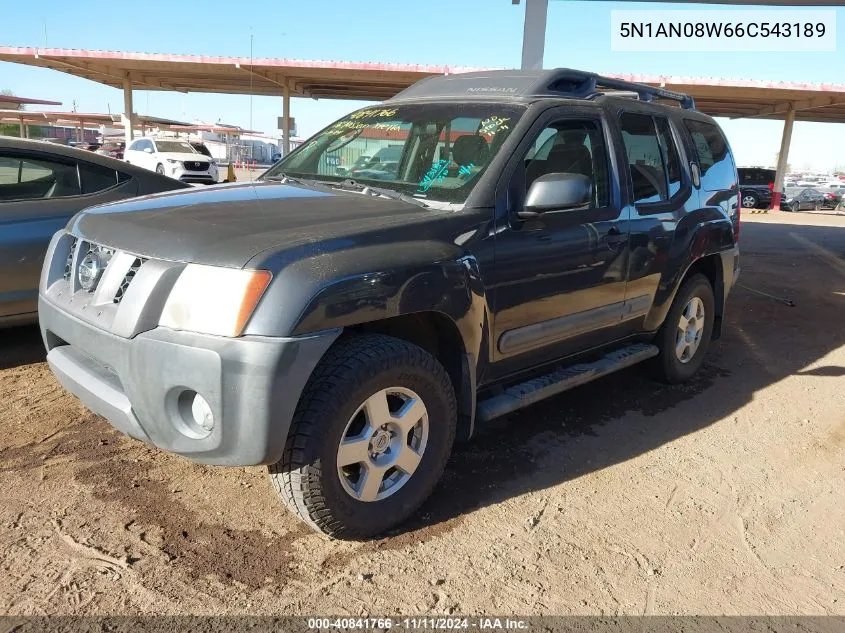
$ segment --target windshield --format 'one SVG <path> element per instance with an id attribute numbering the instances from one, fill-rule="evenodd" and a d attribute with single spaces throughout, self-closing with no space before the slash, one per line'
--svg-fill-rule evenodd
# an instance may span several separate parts
<path id="1" fill-rule="evenodd" d="M 189 143 L 177 141 L 171 141 L 157 140 L 155 141 L 158 152 L 177 153 L 197 153 Z"/>
<path id="2" fill-rule="evenodd" d="M 464 201 L 523 113 L 524 105 L 477 103 L 471 104 L 439 103 L 372 107 L 357 111 L 325 128 L 264 174 L 263 179 L 282 175 L 331 182 L 341 182 L 349 179 L 410 195 L 425 200 L 460 203 Z"/>

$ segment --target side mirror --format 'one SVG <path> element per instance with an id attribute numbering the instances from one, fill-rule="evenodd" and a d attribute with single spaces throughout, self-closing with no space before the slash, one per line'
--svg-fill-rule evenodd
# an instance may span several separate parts
<path id="1" fill-rule="evenodd" d="M 538 177 L 529 188 L 523 208 L 518 215 L 522 218 L 533 218 L 543 213 L 581 207 L 589 203 L 592 197 L 592 184 L 589 178 L 581 174 L 567 173 L 550 173 Z"/>
<path id="2" fill-rule="evenodd" d="M 153 151 L 152 148 L 148 147 L 145 147 L 143 151 L 146 153 L 150 154 L 154 152 Z"/>

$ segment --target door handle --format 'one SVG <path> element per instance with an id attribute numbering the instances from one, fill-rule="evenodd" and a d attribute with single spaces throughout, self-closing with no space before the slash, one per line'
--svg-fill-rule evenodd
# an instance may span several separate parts
<path id="1" fill-rule="evenodd" d="M 693 184 L 696 188 L 700 187 L 701 182 L 700 179 L 700 171 L 699 167 L 697 163 L 690 161 L 690 168 L 692 179 Z"/>

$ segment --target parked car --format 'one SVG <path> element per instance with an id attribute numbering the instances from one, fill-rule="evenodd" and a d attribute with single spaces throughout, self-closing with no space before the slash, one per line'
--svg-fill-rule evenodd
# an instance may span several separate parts
<path id="1" fill-rule="evenodd" d="M 370 178 L 380 180 L 390 180 L 395 178 L 396 170 L 405 145 L 390 145 L 380 149 L 370 158 L 360 165 L 356 164 L 349 170 L 347 175 L 352 178 Z"/>
<path id="2" fill-rule="evenodd" d="M 190 141 L 191 145 L 196 152 L 203 155 L 211 161 L 210 172 L 215 182 L 219 182 L 219 170 L 217 158 L 214 158 L 210 150 L 204 143 L 196 141 Z"/>
<path id="3" fill-rule="evenodd" d="M 124 152 L 125 161 L 187 183 L 212 184 L 218 182 L 217 168 L 209 158 L 195 150 L 188 141 L 182 140 L 148 137 L 135 139 Z"/>
<path id="4" fill-rule="evenodd" d="M 737 169 L 741 194 L 742 207 L 751 209 L 768 208 L 771 203 L 774 186 L 776 171 L 772 169 L 756 168 L 741 168 Z"/>
<path id="5" fill-rule="evenodd" d="M 356 170 L 363 169 L 366 164 L 371 160 L 372 156 L 366 154 L 362 154 L 350 165 L 339 165 L 335 171 L 337 175 L 347 175 Z"/>
<path id="6" fill-rule="evenodd" d="M 95 151 L 100 148 L 101 144 L 99 142 L 83 141 L 78 141 L 70 139 L 66 142 L 67 146 L 79 149 L 90 151 Z"/>
<path id="7" fill-rule="evenodd" d="M 739 273 L 739 190 L 732 152 L 718 125 L 683 94 L 560 68 L 552 71 L 493 71 L 424 79 L 387 102 L 352 113 L 313 137 L 252 183 L 237 183 L 214 192 L 180 192 L 107 205 L 83 213 L 53 238 L 42 278 L 40 316 L 48 363 L 62 385 L 119 429 L 136 438 L 202 463 L 235 466 L 267 464 L 278 495 L 311 526 L 335 537 L 362 538 L 383 532 L 410 516 L 436 487 L 456 438 L 466 439 L 492 419 L 641 361 L 651 361 L 657 374 L 672 384 L 689 380 L 700 368 L 712 338 L 719 337 L 728 295 Z M 325 159 L 338 145 L 398 124 L 408 131 L 393 180 L 354 180 L 324 173 Z M 114 252 L 98 279 L 91 264 L 70 253 Z"/>
<path id="8" fill-rule="evenodd" d="M 106 156 L 119 160 L 123 160 L 125 143 L 114 144 L 108 143 L 98 148 L 95 153 Z"/>
<path id="9" fill-rule="evenodd" d="M 67 224 L 72 215 L 85 207 L 145 194 L 187 188 L 183 184 L 92 152 L 34 140 L 0 137 L 0 327 L 36 321 L 38 281 L 43 261 L 51 236 Z"/>
<path id="10" fill-rule="evenodd" d="M 835 209 L 839 207 L 843 198 L 843 192 L 845 192 L 845 185 L 841 188 L 835 188 L 837 189 L 829 188 L 828 190 L 820 192 L 825 196 L 822 205 L 822 209 Z"/>
<path id="11" fill-rule="evenodd" d="M 825 205 L 826 201 L 825 195 L 816 189 L 808 188 L 801 188 L 786 191 L 780 205 L 781 210 L 788 211 L 819 210 Z"/>
<path id="12" fill-rule="evenodd" d="M 194 150 L 198 153 L 202 154 L 209 158 L 213 158 L 211 153 L 207 146 L 204 143 L 196 141 L 189 141 L 189 143 Z"/>

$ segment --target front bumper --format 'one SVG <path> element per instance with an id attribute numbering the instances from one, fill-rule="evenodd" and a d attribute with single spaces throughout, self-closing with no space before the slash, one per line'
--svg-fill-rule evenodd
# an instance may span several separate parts
<path id="1" fill-rule="evenodd" d="M 106 418 L 119 430 L 135 438 L 201 463 L 236 466 L 276 463 L 280 459 L 296 405 L 315 366 L 338 335 L 338 330 L 296 338 L 244 337 L 234 339 L 156 328 L 128 339 L 105 332 L 60 310 L 43 296 L 39 300 L 39 319 L 49 366 L 63 387 L 78 397 L 92 411 Z M 197 391 L 209 404 L 216 423 L 205 438 L 192 432 L 177 401 L 184 390 Z"/>
<path id="2" fill-rule="evenodd" d="M 215 184 L 218 180 L 216 167 L 211 166 L 205 171 L 199 171 L 187 170 L 181 164 L 170 167 L 170 175 L 175 179 L 188 183 Z"/>
<path id="3" fill-rule="evenodd" d="M 114 248 L 104 272 L 91 293 L 81 288 L 76 276 L 84 255 L 104 248 L 60 231 L 53 237 L 45 259 L 38 299 L 39 320 L 49 365 L 61 384 L 93 411 L 107 418 L 115 427 L 129 435 L 199 462 L 222 465 L 255 465 L 279 461 L 295 409 L 313 369 L 341 331 L 335 330 L 291 338 L 254 336 L 229 338 L 168 329 L 157 325 L 164 303 L 184 264 L 143 258 Z M 189 404 L 195 392 L 206 401 L 215 422 L 209 431 L 196 423 Z"/>

